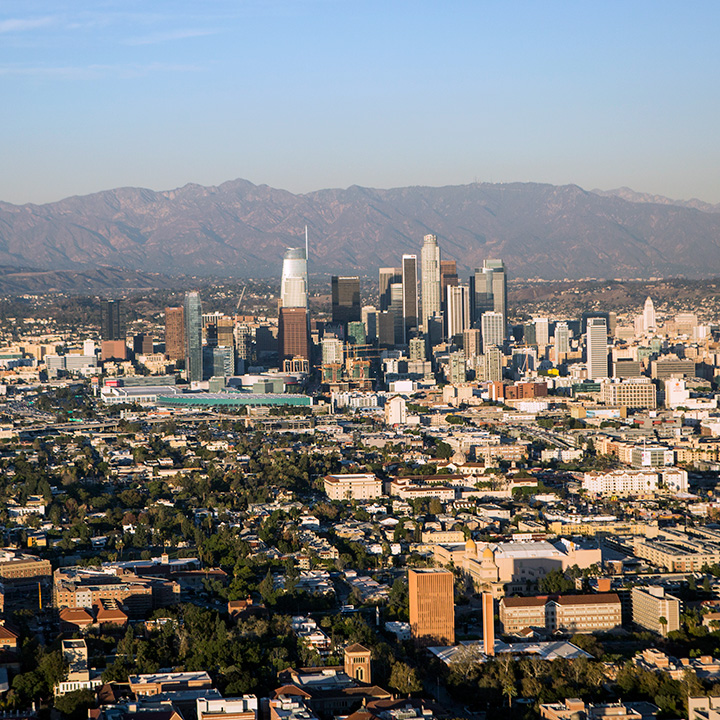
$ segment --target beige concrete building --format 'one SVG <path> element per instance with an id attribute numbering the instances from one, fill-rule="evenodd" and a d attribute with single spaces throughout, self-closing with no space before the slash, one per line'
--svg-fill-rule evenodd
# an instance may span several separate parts
<path id="1" fill-rule="evenodd" d="M 584 595 L 521 597 L 510 597 L 501 599 L 499 606 L 499 616 L 505 632 L 509 634 L 516 634 L 528 628 L 539 628 L 550 634 L 557 631 L 568 632 L 593 632 L 610 630 L 621 626 L 622 622 L 620 598 L 614 592 Z"/>
<path id="2" fill-rule="evenodd" d="M 631 593 L 633 622 L 641 627 L 664 635 L 680 628 L 681 600 L 665 592 L 664 587 L 652 587 L 633 587 Z"/>
<path id="3" fill-rule="evenodd" d="M 492 591 L 497 598 L 507 594 L 522 593 L 535 586 L 539 580 L 552 570 L 566 570 L 575 565 L 584 570 L 602 561 L 600 548 L 594 545 L 586 546 L 569 540 L 561 539 L 551 543 L 547 541 L 525 542 L 477 543 L 471 540 L 463 544 L 443 544 L 434 546 L 433 550 L 435 562 L 440 565 L 460 567 L 470 575 L 477 591 Z"/>
<path id="4" fill-rule="evenodd" d="M 671 572 L 688 572 L 699 571 L 706 565 L 712 565 L 720 563 L 720 533 L 708 528 L 697 527 L 685 531 L 674 528 L 661 530 L 655 539 L 637 537 L 633 545 L 635 555 Z"/>
<path id="5" fill-rule="evenodd" d="M 630 496 L 653 496 L 659 493 L 679 493 L 688 491 L 688 472 L 680 468 L 665 468 L 663 469 L 639 469 L 615 470 L 605 473 L 594 471 L 585 473 L 583 477 L 583 490 L 596 495 L 621 497 Z"/>
<path id="6" fill-rule="evenodd" d="M 708 697 L 703 696 L 699 697 L 688 697 L 688 720 L 720 720 L 720 697 Z"/>
<path id="7" fill-rule="evenodd" d="M 434 645 L 439 646 L 453 645 L 455 641 L 454 620 L 454 574 L 446 570 L 424 569 L 409 569 L 408 574 L 409 608 L 411 635 L 416 644 L 422 646 Z"/>
<path id="8" fill-rule="evenodd" d="M 655 409 L 657 404 L 655 385 L 647 378 L 632 378 L 618 382 L 618 380 L 602 382 L 599 399 L 607 405 L 638 409 Z"/>
<path id="9" fill-rule="evenodd" d="M 324 484 L 325 492 L 331 500 L 364 500 L 377 498 L 382 495 L 382 481 L 370 472 L 363 474 L 345 474 L 329 475 L 324 478 Z"/>

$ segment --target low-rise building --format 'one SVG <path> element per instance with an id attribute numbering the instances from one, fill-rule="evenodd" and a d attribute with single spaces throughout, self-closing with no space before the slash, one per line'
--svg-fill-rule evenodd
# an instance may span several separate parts
<path id="1" fill-rule="evenodd" d="M 327 495 L 331 500 L 366 500 L 378 498 L 382 495 L 382 481 L 370 472 L 361 474 L 345 474 L 329 475 L 324 478 L 324 488 Z"/>
<path id="2" fill-rule="evenodd" d="M 196 705 L 197 720 L 256 720 L 258 713 L 258 698 L 254 695 L 242 695 L 244 696 L 218 699 L 197 698 Z"/>
<path id="3" fill-rule="evenodd" d="M 587 632 L 606 631 L 622 626 L 622 610 L 620 598 L 614 593 L 597 593 L 599 594 L 579 595 L 523 597 L 506 597 L 501 599 L 499 605 L 499 618 L 505 632 L 509 634 L 517 634 L 527 629 L 539 629 L 547 633 L 562 632 Z"/>
<path id="4" fill-rule="evenodd" d="M 579 718 L 584 718 L 588 720 L 598 720 L 611 717 L 615 720 L 655 720 L 660 708 L 647 702 L 625 702 L 594 704 L 588 703 L 581 699 L 569 698 L 563 702 L 544 704 L 540 705 L 540 716 L 546 720 L 575 720 Z"/>

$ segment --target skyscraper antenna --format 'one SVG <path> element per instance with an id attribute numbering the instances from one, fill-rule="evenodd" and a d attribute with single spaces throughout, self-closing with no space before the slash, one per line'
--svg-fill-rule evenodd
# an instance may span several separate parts
<path id="1" fill-rule="evenodd" d="M 308 232 L 308 228 L 306 224 L 305 227 L 305 234 L 306 254 L 306 263 L 309 259 L 309 249 Z"/>

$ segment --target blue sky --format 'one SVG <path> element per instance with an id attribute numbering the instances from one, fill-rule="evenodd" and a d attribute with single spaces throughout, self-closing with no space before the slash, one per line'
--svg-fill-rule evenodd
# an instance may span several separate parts
<path id="1" fill-rule="evenodd" d="M 0 201 L 39 203 L 124 185 L 169 189 L 189 183 L 216 184 L 239 177 L 301 193 L 325 187 L 465 184 L 475 181 L 576 183 L 588 189 L 627 186 L 643 192 L 720 202 L 720 44 L 715 40 L 720 19 L 720 2 L 611 1 L 515 2 L 392 0 L 357 2 L 353 0 L 0 0 Z"/>

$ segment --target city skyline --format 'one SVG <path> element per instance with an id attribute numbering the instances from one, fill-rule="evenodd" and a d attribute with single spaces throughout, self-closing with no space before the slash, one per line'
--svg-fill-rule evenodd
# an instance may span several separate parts
<path id="1" fill-rule="evenodd" d="M 607 189 L 624 186 L 673 198 L 720 202 L 720 182 L 716 172 L 720 149 L 713 141 L 720 102 L 711 91 L 719 51 L 713 35 L 720 13 L 716 3 L 659 2 L 651 6 L 613 2 L 595 6 L 553 2 L 541 5 L 457 2 L 445 7 L 429 3 L 333 3 L 323 0 L 235 3 L 217 0 L 198 9 L 195 3 L 160 1 L 149 7 L 138 2 L 72 3 L 7 1 L 0 12 L 0 90 L 12 111 L 2 118 L 8 171 L 0 179 L 0 201 L 41 203 L 115 187 L 134 186 L 165 190 L 193 183 L 216 185 L 239 176 L 297 192 L 354 185 L 378 187 L 529 181 Z M 418 38 L 432 39 L 433 53 L 418 52 Z"/>

